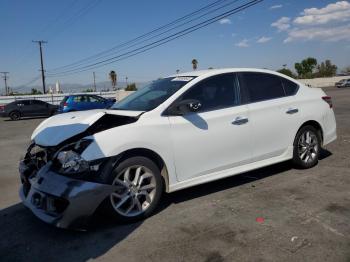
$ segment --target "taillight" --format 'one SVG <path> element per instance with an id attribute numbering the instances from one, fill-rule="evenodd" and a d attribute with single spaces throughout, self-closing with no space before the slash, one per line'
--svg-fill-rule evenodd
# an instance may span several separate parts
<path id="1" fill-rule="evenodd" d="M 332 108 L 333 106 L 332 102 L 332 98 L 329 96 L 323 96 L 322 98 L 327 104 L 328 102 L 329 107 Z"/>
<path id="2" fill-rule="evenodd" d="M 5 107 L 4 105 L 0 105 L 0 111 L 4 111 Z"/>
<path id="3" fill-rule="evenodd" d="M 68 106 L 68 103 L 65 102 L 63 105 L 64 106 Z"/>

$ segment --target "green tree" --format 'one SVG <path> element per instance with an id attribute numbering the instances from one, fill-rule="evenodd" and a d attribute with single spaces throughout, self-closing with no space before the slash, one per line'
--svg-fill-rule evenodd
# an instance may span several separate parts
<path id="1" fill-rule="evenodd" d="M 297 78 L 296 77 L 292 71 L 290 69 L 286 68 L 283 68 L 276 71 L 282 74 L 286 75 L 293 78 Z"/>
<path id="2" fill-rule="evenodd" d="M 110 81 L 111 79 L 113 89 L 115 89 L 117 84 L 117 76 L 116 72 L 112 70 L 113 71 L 110 71 L 109 75 Z"/>
<path id="3" fill-rule="evenodd" d="M 94 89 L 92 88 L 88 88 L 88 89 L 81 91 L 84 92 L 94 92 Z"/>
<path id="4" fill-rule="evenodd" d="M 191 63 L 192 63 L 192 66 L 193 70 L 196 70 L 198 66 L 198 61 L 195 59 L 193 59 Z"/>
<path id="5" fill-rule="evenodd" d="M 325 60 L 327 61 L 323 62 L 317 66 L 317 71 L 315 74 L 316 77 L 331 77 L 336 75 L 337 67 L 337 66 L 332 64 L 330 60 Z"/>
<path id="6" fill-rule="evenodd" d="M 42 94 L 42 92 L 34 88 L 32 88 L 31 91 L 31 95 L 35 95 Z"/>
<path id="7" fill-rule="evenodd" d="M 136 91 L 137 90 L 136 85 L 135 83 L 130 83 L 130 85 L 129 83 L 125 89 L 125 91 Z"/>
<path id="8" fill-rule="evenodd" d="M 300 78 L 312 78 L 313 76 L 313 72 L 317 65 L 317 61 L 315 58 L 309 57 L 299 62 L 301 63 L 295 63 L 295 70 L 297 71 L 299 79 Z"/>

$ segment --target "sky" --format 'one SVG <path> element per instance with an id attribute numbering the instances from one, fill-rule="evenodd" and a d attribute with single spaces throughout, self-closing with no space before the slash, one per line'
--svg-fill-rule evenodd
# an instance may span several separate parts
<path id="1" fill-rule="evenodd" d="M 198 59 L 198 69 L 233 67 L 253 67 L 277 70 L 286 64 L 288 68 L 294 68 L 294 63 L 310 56 L 315 57 L 319 62 L 329 59 L 341 69 L 350 65 L 350 3 L 346 1 L 312 0 L 265 0 L 260 3 L 241 12 L 223 19 L 192 33 L 141 54 L 101 67 L 74 74 L 49 77 L 46 82 L 74 83 L 83 84 L 92 83 L 92 72 L 96 71 L 96 82 L 108 81 L 108 73 L 112 70 L 117 72 L 119 81 L 124 80 L 127 75 L 129 82 L 143 82 L 176 73 L 177 68 L 181 72 L 192 71 L 192 58 Z M 214 2 L 216 0 L 180 0 L 174 1 L 150 0 L 146 1 L 80 0 L 62 0 L 58 1 L 36 0 L 2 0 L 0 11 L 0 71 L 10 71 L 8 83 L 15 90 L 19 85 L 41 86 L 39 51 L 38 45 L 31 40 L 45 40 L 49 42 L 43 45 L 44 65 L 48 74 L 58 67 L 67 65 L 91 56 L 132 39 Z M 235 3 L 208 16 L 209 18 L 244 3 L 249 0 L 237 0 Z M 0 93 L 4 89 L 3 80 L 0 80 Z M 227 4 L 233 0 L 221 2 Z"/>

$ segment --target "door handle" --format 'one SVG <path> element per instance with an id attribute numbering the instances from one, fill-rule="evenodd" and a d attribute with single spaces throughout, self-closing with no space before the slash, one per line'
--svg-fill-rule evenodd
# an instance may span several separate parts
<path id="1" fill-rule="evenodd" d="M 231 123 L 235 125 L 240 125 L 248 123 L 248 118 L 244 117 L 236 117 L 234 121 Z"/>
<path id="2" fill-rule="evenodd" d="M 298 113 L 298 109 L 296 108 L 290 108 L 285 112 L 288 114 L 293 114 Z"/>

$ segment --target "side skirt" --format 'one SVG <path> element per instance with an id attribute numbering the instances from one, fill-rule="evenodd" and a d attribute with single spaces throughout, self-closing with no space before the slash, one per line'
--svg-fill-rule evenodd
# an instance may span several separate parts
<path id="1" fill-rule="evenodd" d="M 216 180 L 240 174 L 245 172 L 250 171 L 267 166 L 278 163 L 288 160 L 292 159 L 293 153 L 293 148 L 291 145 L 282 155 L 275 157 L 255 162 L 236 167 L 217 172 L 212 173 L 182 181 L 175 184 L 169 185 L 169 192 L 173 192 L 179 190 L 193 186 L 202 184 Z"/>

